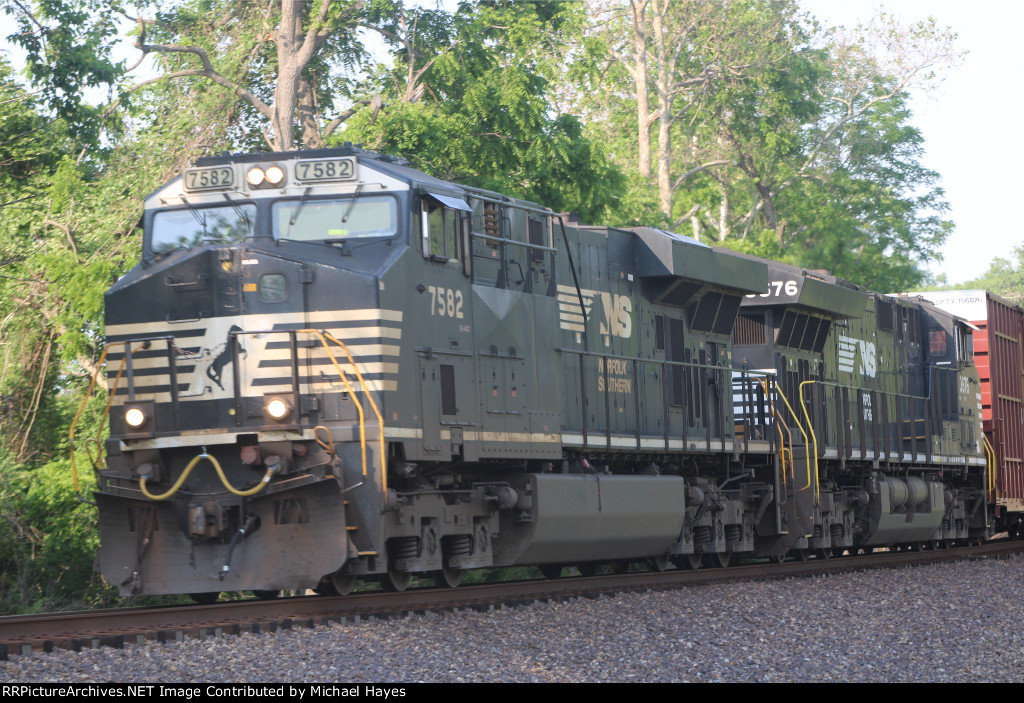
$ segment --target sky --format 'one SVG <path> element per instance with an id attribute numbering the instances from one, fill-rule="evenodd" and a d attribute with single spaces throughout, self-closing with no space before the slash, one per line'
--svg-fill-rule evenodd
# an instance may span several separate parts
<path id="1" fill-rule="evenodd" d="M 958 47 L 968 52 L 961 65 L 949 72 L 941 86 L 930 94 L 913 96 L 911 121 L 925 137 L 923 165 L 941 174 L 940 184 L 952 209 L 946 214 L 957 226 L 940 253 L 943 260 L 929 266 L 933 275 L 944 274 L 950 283 L 961 283 L 984 274 L 996 255 L 1013 260 L 1012 247 L 1024 243 L 1024 229 L 1016 220 L 1017 198 L 1024 198 L 1015 180 L 1016 166 L 1024 163 L 1024 143 L 1015 130 L 1024 111 L 1024 52 L 1020 52 L 1020 27 L 1024 26 L 1024 4 L 1003 0 L 892 0 L 886 4 L 877 0 L 799 0 L 801 6 L 826 24 L 852 27 L 883 9 L 900 17 L 905 25 L 930 16 L 959 34 Z M 9 17 L 0 14 L 0 38 L 14 31 Z"/>
<path id="2" fill-rule="evenodd" d="M 800 0 L 800 5 L 828 25 L 855 26 L 858 19 L 869 19 L 880 7 L 902 18 L 905 24 L 932 17 L 958 34 L 958 47 L 968 52 L 961 65 L 951 71 L 943 84 L 931 95 L 914 97 L 911 123 L 920 129 L 925 139 L 923 165 L 939 173 L 951 210 L 947 215 L 957 226 L 942 250 L 943 260 L 929 268 L 935 274 L 945 273 L 949 283 L 960 283 L 982 275 L 996 256 L 1013 260 L 1012 248 L 1024 243 L 1024 228 L 1017 220 L 1016 206 L 1023 195 L 1015 176 L 1018 165 L 1024 164 L 1024 142 L 1016 132 L 1024 110 L 1024 57 L 1020 29 L 1024 24 L 1024 4 L 1003 0 L 893 0 L 885 4 L 874 0 Z"/>

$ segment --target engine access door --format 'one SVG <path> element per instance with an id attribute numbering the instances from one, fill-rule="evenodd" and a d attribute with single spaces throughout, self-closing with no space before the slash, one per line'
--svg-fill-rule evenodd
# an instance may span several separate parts
<path id="1" fill-rule="evenodd" d="M 238 369 L 235 376 L 221 379 L 222 383 L 236 384 L 239 398 L 239 424 L 255 422 L 257 416 L 262 417 L 263 400 L 267 394 L 292 394 L 295 408 L 299 408 L 300 395 L 309 394 L 316 379 L 311 378 L 311 357 L 320 345 L 315 336 L 294 331 L 309 328 L 306 287 L 313 279 L 313 271 L 299 263 L 283 259 L 259 250 L 242 248 L 233 252 L 238 257 L 231 262 L 236 267 L 241 311 L 239 329 L 233 329 L 237 341 Z M 307 412 L 310 408 L 300 408 L 300 412 Z"/>
<path id="2" fill-rule="evenodd" d="M 417 262 L 416 285 L 417 294 L 411 298 L 412 309 L 407 327 L 419 342 L 416 346 L 418 398 L 422 421 L 421 459 L 441 461 L 476 458 L 467 455 L 466 439 L 476 436 L 478 411 L 475 400 L 475 376 L 470 284 L 465 258 L 470 208 L 460 196 L 441 193 L 425 192 L 420 194 L 418 212 L 422 263 Z"/>

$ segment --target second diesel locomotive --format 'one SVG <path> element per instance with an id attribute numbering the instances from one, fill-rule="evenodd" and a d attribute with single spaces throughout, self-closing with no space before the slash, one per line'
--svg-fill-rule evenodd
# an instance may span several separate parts
<path id="1" fill-rule="evenodd" d="M 661 229 L 582 226 L 533 203 L 434 179 L 395 159 L 348 146 L 338 150 L 206 157 L 145 200 L 143 259 L 106 293 L 108 386 L 113 398 L 105 465 L 97 471 L 102 575 L 125 595 L 251 590 L 268 597 L 285 588 L 347 593 L 358 579 L 376 579 L 400 591 L 418 574 L 455 587 L 468 569 L 529 564 L 554 577 L 568 564 L 587 572 L 600 564 L 727 565 L 733 557 L 829 556 L 837 551 L 980 540 L 1021 515 L 991 510 L 994 465 L 985 446 L 969 324 L 927 303 L 878 295 L 834 278 L 712 247 Z"/>

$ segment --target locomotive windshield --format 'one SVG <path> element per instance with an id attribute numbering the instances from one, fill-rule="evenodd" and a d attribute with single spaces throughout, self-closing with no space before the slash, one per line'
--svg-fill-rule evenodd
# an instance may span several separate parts
<path id="1" fill-rule="evenodd" d="M 251 204 L 236 205 L 161 211 L 156 213 L 153 220 L 151 248 L 154 253 L 164 253 L 178 248 L 199 246 L 210 243 L 238 242 L 253 234 L 253 228 L 256 216 L 256 206 Z"/>
<path id="2" fill-rule="evenodd" d="M 273 206 L 274 238 L 307 241 L 343 238 L 359 238 L 389 236 L 396 234 L 398 230 L 397 202 L 390 196 L 358 196 L 353 198 L 322 200 L 292 200 L 276 202 Z"/>

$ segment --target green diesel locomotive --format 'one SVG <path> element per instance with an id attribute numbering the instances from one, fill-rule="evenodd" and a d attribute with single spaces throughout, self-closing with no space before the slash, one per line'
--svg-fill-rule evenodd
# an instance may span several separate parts
<path id="1" fill-rule="evenodd" d="M 456 587 L 468 569 L 537 564 L 548 577 L 571 565 L 586 573 L 601 565 L 723 566 L 740 557 L 827 557 L 839 551 L 981 540 L 1018 514 L 997 516 L 990 505 L 993 468 L 982 434 L 978 375 L 972 363 L 970 325 L 922 301 L 878 295 L 833 277 L 738 254 L 659 229 L 584 226 L 537 204 L 431 178 L 400 160 L 349 146 L 337 150 L 205 157 L 146 199 L 142 260 L 106 293 L 107 381 L 112 400 L 105 465 L 97 469 L 102 575 L 125 595 L 251 590 L 266 597 L 288 588 L 347 593 L 361 579 L 402 591 L 419 574 Z"/>

